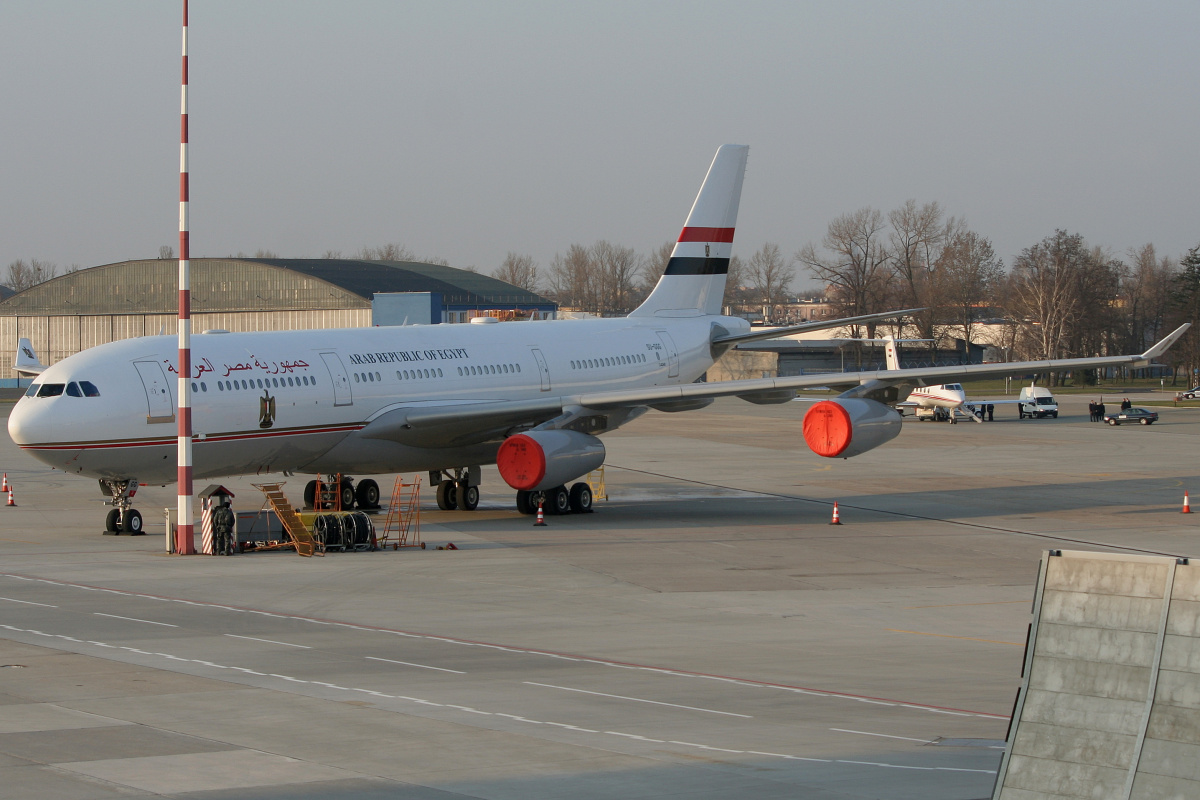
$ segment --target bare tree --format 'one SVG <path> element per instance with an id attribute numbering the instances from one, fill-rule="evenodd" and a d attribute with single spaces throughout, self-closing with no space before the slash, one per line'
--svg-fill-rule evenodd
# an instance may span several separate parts
<path id="1" fill-rule="evenodd" d="M 595 243 L 591 249 L 591 257 L 592 267 L 598 279 L 598 303 L 597 310 L 604 313 L 627 312 L 632 309 L 636 291 L 637 279 L 642 267 L 641 259 L 633 248 L 625 247 L 602 240 Z"/>
<path id="2" fill-rule="evenodd" d="M 937 271 L 942 250 L 955 230 L 962 227 L 954 217 L 944 221 L 942 209 L 936 201 L 920 206 L 911 198 L 905 204 L 889 213 L 888 220 L 891 225 L 890 244 L 891 266 L 898 283 L 895 301 L 906 307 L 920 307 L 926 309 L 913 316 L 922 337 L 932 339 L 939 305 Z"/>
<path id="3" fill-rule="evenodd" d="M 398 243 L 390 243 L 376 247 L 362 247 L 357 256 L 358 260 L 375 261 L 416 261 L 415 253 L 402 244 Z"/>
<path id="4" fill-rule="evenodd" d="M 254 256 L 256 258 L 272 259 L 279 258 L 278 254 L 268 249 L 257 249 Z"/>
<path id="5" fill-rule="evenodd" d="M 164 245 L 159 248 L 158 260 L 169 260 L 174 258 L 174 251 L 172 247 L 168 245 Z"/>
<path id="6" fill-rule="evenodd" d="M 745 268 L 745 274 L 755 293 L 755 300 L 761 299 L 765 308 L 766 316 L 772 319 L 776 318 L 776 308 L 786 302 L 788 289 L 795 276 L 791 265 L 785 262 L 776 243 L 767 242 L 748 259 Z"/>
<path id="7" fill-rule="evenodd" d="M 796 260 L 827 286 L 827 294 L 837 313 L 844 316 L 861 315 L 887 310 L 889 294 L 889 264 L 892 257 L 884 240 L 884 224 L 882 215 L 878 210 L 867 207 L 832 220 L 822 241 L 822 248 L 832 255 L 820 256 L 811 242 L 796 254 Z M 876 323 L 865 325 L 867 338 L 875 337 Z"/>
<path id="8" fill-rule="evenodd" d="M 33 258 L 28 262 L 19 259 L 9 264 L 5 284 L 14 290 L 19 292 L 54 278 L 57 273 L 57 266 L 49 262 Z"/>
<path id="9" fill-rule="evenodd" d="M 727 274 L 724 297 L 724 304 L 731 307 L 737 307 L 742 306 L 746 303 L 749 289 L 746 285 L 746 267 L 740 256 L 734 255 L 730 258 Z"/>
<path id="10" fill-rule="evenodd" d="M 321 257 L 322 259 L 333 260 L 337 260 L 342 258 L 342 252 L 339 250 L 326 250 Z"/>
<path id="11" fill-rule="evenodd" d="M 556 254 L 551 262 L 548 273 L 548 280 L 551 292 L 559 304 L 569 309 L 582 310 L 596 310 L 596 295 L 592 284 L 591 267 L 591 259 L 588 249 L 578 244 L 572 244 L 565 255 Z"/>
<path id="12" fill-rule="evenodd" d="M 961 329 L 965 341 L 969 344 L 972 339 L 972 329 L 980 309 L 992 304 L 1005 277 L 1002 260 L 997 257 L 990 240 L 970 230 L 960 230 L 949 237 L 938 258 L 936 272 L 938 285 L 935 291 L 945 306 L 947 320 L 952 320 L 957 328 Z"/>
<path id="13" fill-rule="evenodd" d="M 493 274 L 493 277 L 534 293 L 538 292 L 538 267 L 532 256 L 520 254 L 509 251 L 502 263 Z"/>

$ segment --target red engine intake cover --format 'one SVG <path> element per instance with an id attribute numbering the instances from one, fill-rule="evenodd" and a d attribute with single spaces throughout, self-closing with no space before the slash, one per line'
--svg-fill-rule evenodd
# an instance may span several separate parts
<path id="1" fill-rule="evenodd" d="M 525 434 L 516 434 L 505 439 L 498 451 L 496 460 L 497 466 L 504 480 L 514 489 L 526 491 L 531 490 L 539 484 L 545 476 L 547 463 L 544 451 L 537 441 Z"/>
<path id="2" fill-rule="evenodd" d="M 853 424 L 849 413 L 841 404 L 826 400 L 814 404 L 805 415 L 803 422 L 803 435 L 808 445 L 816 454 L 826 457 L 836 457 L 846 450 L 853 438 Z"/>

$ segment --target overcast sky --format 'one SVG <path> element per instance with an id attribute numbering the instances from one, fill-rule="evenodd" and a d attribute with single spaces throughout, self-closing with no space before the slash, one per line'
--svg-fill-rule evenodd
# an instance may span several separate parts
<path id="1" fill-rule="evenodd" d="M 299 258 L 399 241 L 417 253 L 491 273 L 510 250 L 530 254 L 543 266 L 571 244 L 607 239 L 646 252 L 676 237 L 717 145 L 729 142 L 752 146 L 734 249 L 745 257 L 769 240 L 789 254 L 821 238 L 831 218 L 867 205 L 888 211 L 910 198 L 938 202 L 992 240 L 1004 261 L 1061 227 L 1120 254 L 1147 242 L 1176 257 L 1200 242 L 1199 3 L 1015 2 L 463 2 L 192 0 L 190 23 L 192 256 L 222 256 L 264 249 Z M 1 5 L 0 271 L 13 259 L 34 257 L 83 267 L 157 255 L 160 245 L 177 246 L 180 3 L 169 0 L 5 0 Z"/>

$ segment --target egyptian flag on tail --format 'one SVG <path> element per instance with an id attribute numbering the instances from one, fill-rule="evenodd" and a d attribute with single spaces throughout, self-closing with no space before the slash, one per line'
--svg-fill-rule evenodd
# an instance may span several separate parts
<path id="1" fill-rule="evenodd" d="M 720 314 L 749 147 L 744 145 L 723 145 L 718 150 L 677 241 L 666 269 L 651 295 L 631 316 L 692 316 L 700 314 Z"/>

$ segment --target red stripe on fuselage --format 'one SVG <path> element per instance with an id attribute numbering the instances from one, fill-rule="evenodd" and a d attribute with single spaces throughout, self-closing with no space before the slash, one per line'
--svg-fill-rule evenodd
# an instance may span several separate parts
<path id="1" fill-rule="evenodd" d="M 326 433 L 343 432 L 347 433 L 359 430 L 366 426 L 360 424 L 304 429 L 220 434 L 208 435 L 204 439 L 194 440 L 194 444 L 254 439 L 276 438 L 283 436 L 302 436 Z M 169 446 L 178 443 L 176 438 L 164 439 L 120 440 L 97 442 L 83 442 L 52 444 L 30 444 L 20 445 L 21 450 L 74 450 Z"/>
<path id="2" fill-rule="evenodd" d="M 699 242 L 722 243 L 733 243 L 735 228 L 699 227 L 684 227 L 677 242 Z"/>

